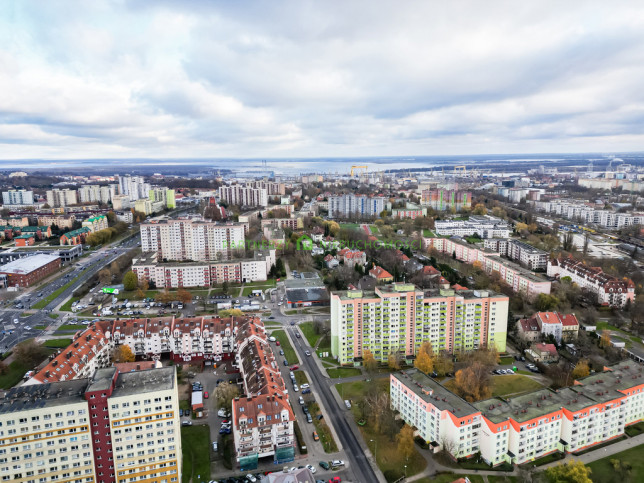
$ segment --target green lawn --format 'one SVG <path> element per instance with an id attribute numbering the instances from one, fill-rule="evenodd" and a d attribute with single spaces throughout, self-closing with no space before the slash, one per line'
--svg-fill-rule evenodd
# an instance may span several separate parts
<path id="1" fill-rule="evenodd" d="M 76 282 L 80 275 L 78 275 L 70 281 L 61 287 L 45 298 L 36 303 L 31 307 L 34 309 L 42 309 L 46 307 L 46 305 L 53 301 L 55 299 L 72 285 Z"/>
<path id="2" fill-rule="evenodd" d="M 299 323 L 299 328 L 311 347 L 314 347 L 317 342 L 321 336 L 321 334 L 315 334 L 315 326 L 314 322 L 305 322 L 300 324 Z"/>
<path id="3" fill-rule="evenodd" d="M 193 295 L 193 296 L 206 297 L 209 295 L 210 289 L 204 288 L 198 287 L 200 288 L 187 288 L 185 289 Z M 116 295 L 118 300 L 123 300 L 127 299 L 131 300 L 136 300 L 136 291 L 123 291 Z M 162 290 L 147 290 L 145 293 L 145 298 L 155 298 L 158 293 L 162 292 Z M 174 300 L 178 300 L 177 295 L 178 290 L 169 290 L 170 295 L 174 296 Z"/>
<path id="4" fill-rule="evenodd" d="M 625 432 L 627 435 L 632 437 L 641 434 L 644 430 L 644 422 L 640 422 L 635 424 L 628 426 L 625 428 Z"/>
<path id="5" fill-rule="evenodd" d="M 603 330 L 608 330 L 622 332 L 619 328 L 604 321 L 599 321 L 595 324 L 598 332 L 602 331 Z"/>
<path id="6" fill-rule="evenodd" d="M 72 339 L 65 338 L 63 339 L 51 339 L 47 340 L 42 344 L 46 347 L 53 348 L 65 348 L 69 346 L 72 342 Z"/>
<path id="7" fill-rule="evenodd" d="M 284 355 L 289 364 L 296 364 L 298 360 L 295 351 L 292 346 L 288 337 L 284 330 L 275 330 L 270 335 L 276 338 L 280 343 L 280 347 L 273 348 L 278 353 L 280 348 L 284 351 Z"/>
<path id="8" fill-rule="evenodd" d="M 264 282 L 258 282 L 245 285 L 242 294 L 243 296 L 247 296 L 251 294 L 253 290 L 260 290 L 264 291 L 267 289 L 276 287 L 276 282 L 273 278 Z"/>
<path id="9" fill-rule="evenodd" d="M 427 229 L 423 229 L 423 236 L 426 238 L 431 238 L 435 237 L 435 235 L 431 230 Z"/>
<path id="10" fill-rule="evenodd" d="M 339 225 L 342 230 L 342 228 L 351 229 L 356 229 L 360 227 L 360 224 L 356 223 L 340 223 Z"/>
<path id="11" fill-rule="evenodd" d="M 34 329 L 38 330 L 42 330 L 46 329 L 46 326 L 44 325 L 38 325 L 34 326 Z"/>
<path id="12" fill-rule="evenodd" d="M 427 464 L 425 459 L 415 447 L 413 456 L 407 461 L 399 454 L 396 441 L 392 441 L 388 436 L 375 431 L 367 424 L 359 428 L 365 443 L 369 448 L 372 454 L 377 455 L 377 462 L 379 467 L 388 477 L 389 482 L 404 476 L 404 465 L 407 465 L 406 471 L 408 477 L 417 474 L 424 470 Z M 389 392 L 389 378 L 382 378 L 371 382 L 361 381 L 346 383 L 336 384 L 336 388 L 343 399 L 350 399 L 353 405 L 351 411 L 356 419 L 360 418 L 359 403 L 363 398 L 368 387 L 376 384 L 380 391 Z"/>
<path id="13" fill-rule="evenodd" d="M 543 387 L 540 383 L 526 376 L 518 374 L 506 375 L 491 376 L 493 397 L 504 396 L 512 394 L 515 395 L 539 389 Z M 454 378 L 445 383 L 445 386 L 452 391 L 454 390 Z"/>
<path id="14" fill-rule="evenodd" d="M 210 478 L 210 460 L 211 448 L 210 442 L 209 427 L 205 425 L 181 427 L 183 463 L 182 483 L 208 481 Z"/>
<path id="15" fill-rule="evenodd" d="M 307 406 L 313 419 L 313 424 L 318 434 L 319 440 L 323 448 L 326 453 L 334 453 L 338 451 L 337 445 L 328 426 L 323 418 L 318 421 L 317 415 L 321 414 L 318 403 L 314 402 L 309 402 Z"/>
<path id="16" fill-rule="evenodd" d="M 7 372 L 4 374 L 0 375 L 0 388 L 4 389 L 8 389 L 12 387 L 22 380 L 25 373 L 31 369 L 27 366 L 16 360 L 15 360 L 9 364 Z"/>
<path id="17" fill-rule="evenodd" d="M 509 356 L 504 356 L 506 357 L 500 357 L 500 361 L 499 364 L 504 365 L 510 365 L 515 363 L 515 361 L 513 357 Z"/>
<path id="18" fill-rule="evenodd" d="M 594 482 L 609 483 L 613 482 L 618 483 L 631 481 L 636 482 L 644 481 L 644 458 L 642 458 L 642 451 L 644 447 L 641 445 L 593 462 L 588 464 L 592 471 L 591 477 Z M 621 471 L 616 471 L 610 460 L 619 460 L 622 465 L 626 464 L 631 466 L 631 470 L 628 472 L 628 476 L 624 475 Z"/>
<path id="19" fill-rule="evenodd" d="M 358 368 L 348 367 L 340 367 L 334 368 L 327 369 L 327 372 L 330 378 L 341 378 L 361 375 L 362 371 Z"/>
<path id="20" fill-rule="evenodd" d="M 305 372 L 299 370 L 294 371 L 294 372 L 296 383 L 300 386 L 304 383 L 309 383 L 309 382 Z"/>
<path id="21" fill-rule="evenodd" d="M 87 326 L 82 324 L 63 324 L 56 330 L 58 331 L 79 330 L 87 328 Z"/>
<path id="22" fill-rule="evenodd" d="M 66 302 L 61 306 L 59 310 L 71 312 L 72 310 L 72 304 L 77 301 L 80 300 L 78 297 L 72 297 Z"/>
<path id="23" fill-rule="evenodd" d="M 463 475 L 454 473 L 440 473 L 433 477 L 426 477 L 421 479 L 415 480 L 418 483 L 450 483 L 461 478 L 468 477 L 471 483 L 484 483 L 484 480 L 482 476 L 478 475 L 467 474 Z M 516 480 L 508 480 L 511 481 L 517 481 Z M 491 482 L 495 480 L 489 480 Z"/>
<path id="24" fill-rule="evenodd" d="M 494 475 L 488 475 L 487 478 L 489 483 L 518 483 L 518 477 L 514 476 Z"/>

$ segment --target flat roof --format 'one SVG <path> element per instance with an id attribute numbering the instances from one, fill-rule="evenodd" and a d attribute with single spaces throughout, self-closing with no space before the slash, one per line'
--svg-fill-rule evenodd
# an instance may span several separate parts
<path id="1" fill-rule="evenodd" d="M 168 367 L 158 368 L 134 372 L 120 373 L 117 378 L 115 388 L 112 394 L 112 397 L 128 396 L 134 394 L 154 392 L 171 389 L 174 387 L 175 373 L 175 369 L 173 365 Z"/>
<path id="2" fill-rule="evenodd" d="M 59 406 L 85 401 L 84 397 L 84 393 L 88 383 L 87 379 L 82 379 L 53 383 L 24 385 L 10 389 L 0 401 L 0 414 L 22 411 L 35 410 L 46 407 Z"/>
<path id="3" fill-rule="evenodd" d="M 459 418 L 480 412 L 478 408 L 458 396 L 430 377 L 416 369 L 403 370 L 392 375 L 404 384 L 407 388 L 411 390 L 423 400 L 430 403 L 439 409 L 449 411 Z"/>
<path id="4" fill-rule="evenodd" d="M 3 272 L 17 274 L 26 274 L 38 269 L 60 258 L 59 256 L 44 254 L 36 254 L 36 255 L 20 258 L 0 266 L 0 272 Z"/>

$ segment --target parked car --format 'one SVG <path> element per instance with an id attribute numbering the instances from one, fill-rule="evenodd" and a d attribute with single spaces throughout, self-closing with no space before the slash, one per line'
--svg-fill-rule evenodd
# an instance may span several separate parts
<path id="1" fill-rule="evenodd" d="M 292 371 L 294 371 L 300 368 L 299 367 L 298 365 L 293 365 L 290 369 Z"/>
<path id="2" fill-rule="evenodd" d="M 184 420 L 183 422 L 182 420 L 182 426 L 190 426 L 192 425 L 192 421 L 188 420 Z"/>
<path id="3" fill-rule="evenodd" d="M 344 466 L 345 464 L 346 463 L 342 460 L 333 460 L 332 462 L 332 466 L 336 466 L 336 467 L 340 466 Z"/>
<path id="4" fill-rule="evenodd" d="M 345 400 L 344 402 L 347 409 L 351 409 L 352 405 L 351 407 L 351 402 L 349 400 Z"/>
<path id="5" fill-rule="evenodd" d="M 330 469 L 330 466 L 328 462 L 324 461 L 320 461 L 319 464 L 323 469 L 328 470 Z"/>
<path id="6" fill-rule="evenodd" d="M 180 409 L 179 412 L 180 417 L 183 417 L 184 414 L 184 410 L 182 409 Z"/>
<path id="7" fill-rule="evenodd" d="M 304 406 L 303 405 L 305 404 L 304 399 L 303 397 L 299 397 L 298 401 L 300 405 Z"/>
<path id="8" fill-rule="evenodd" d="M 306 467 L 311 473 L 315 474 L 317 470 L 316 469 L 316 468 L 309 464 L 310 465 L 306 465 Z M 315 434 L 315 431 L 314 432 Z"/>
<path id="9" fill-rule="evenodd" d="M 317 431 L 314 430 L 312 433 L 312 434 L 314 441 L 318 441 L 319 440 L 319 436 L 317 432 Z"/>
<path id="10" fill-rule="evenodd" d="M 311 356 L 311 355 L 310 351 L 306 350 L 305 353 L 305 354 L 307 357 Z"/>
<path id="11" fill-rule="evenodd" d="M 217 452 L 218 450 L 218 441 L 217 443 L 216 441 L 212 443 L 212 448 L 214 452 Z"/>
<path id="12" fill-rule="evenodd" d="M 301 391 L 301 394 L 307 394 L 311 393 L 311 389 L 310 388 L 306 388 Z"/>
<path id="13" fill-rule="evenodd" d="M 305 383 L 300 386 L 303 390 L 304 389 L 310 388 L 310 385 L 307 383 Z"/>

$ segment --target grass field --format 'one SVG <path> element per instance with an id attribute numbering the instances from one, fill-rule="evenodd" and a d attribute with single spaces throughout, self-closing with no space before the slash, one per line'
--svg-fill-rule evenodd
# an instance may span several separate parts
<path id="1" fill-rule="evenodd" d="M 513 357 L 509 356 L 504 356 L 506 357 L 500 357 L 500 364 L 503 365 L 510 365 L 515 363 L 515 361 Z"/>
<path id="2" fill-rule="evenodd" d="M 314 402 L 309 402 L 307 406 L 313 419 L 313 424 L 318 434 L 320 443 L 321 443 L 323 448 L 326 453 L 334 453 L 338 451 L 337 445 L 328 426 L 323 417 L 323 419 L 318 420 L 317 415 L 321 414 L 318 403 Z"/>
<path id="3" fill-rule="evenodd" d="M 426 477 L 421 479 L 415 480 L 418 483 L 450 483 L 459 479 L 467 477 L 471 483 L 484 483 L 484 480 L 482 476 L 469 474 L 464 475 L 453 473 L 440 473 L 433 477 Z M 508 480 L 511 481 L 517 481 L 516 480 Z M 491 482 L 494 480 L 488 480 Z"/>
<path id="4" fill-rule="evenodd" d="M 63 324 L 56 330 L 59 331 L 79 330 L 87 328 L 87 326 L 82 324 Z"/>
<path id="5" fill-rule="evenodd" d="M 27 366 L 16 360 L 13 360 L 8 366 L 7 373 L 0 375 L 0 388 L 4 389 L 8 389 L 12 387 L 18 383 L 22 379 L 24 375 L 30 368 Z"/>
<path id="6" fill-rule="evenodd" d="M 594 482 L 610 483 L 615 482 L 615 483 L 631 481 L 636 482 L 644 481 L 644 458 L 642 458 L 643 446 L 638 446 L 588 464 L 592 471 L 591 478 Z M 621 471 L 616 471 L 611 463 L 611 460 L 619 460 L 622 465 L 626 464 L 632 466 L 627 478 Z"/>
<path id="7" fill-rule="evenodd" d="M 294 372 L 296 383 L 300 386 L 304 383 L 309 383 L 309 382 L 305 372 L 299 370 L 294 371 Z"/>
<path id="8" fill-rule="evenodd" d="M 435 235 L 431 230 L 427 229 L 423 229 L 423 236 L 427 238 L 431 237 L 435 237 Z"/>
<path id="9" fill-rule="evenodd" d="M 280 348 L 284 351 L 284 355 L 286 359 L 290 365 L 296 364 L 298 360 L 296 356 L 295 350 L 293 348 L 287 335 L 284 330 L 275 330 L 270 335 L 276 338 L 280 343 Z M 275 348 L 277 353 L 280 349 Z"/>
<path id="10" fill-rule="evenodd" d="M 77 297 L 73 297 L 71 298 L 61 306 L 59 310 L 71 312 L 72 311 L 72 307 L 71 307 L 73 303 L 79 300 L 79 298 Z"/>
<path id="11" fill-rule="evenodd" d="M 273 288 L 277 285 L 274 279 L 272 279 L 265 282 L 259 283 L 255 283 L 249 284 L 244 286 L 242 294 L 243 296 L 247 296 L 251 294 L 253 290 L 260 290 L 265 291 L 266 289 Z"/>
<path id="12" fill-rule="evenodd" d="M 327 369 L 327 372 L 330 378 L 341 378 L 361 375 L 362 373 L 359 368 L 341 367 L 337 368 L 331 368 Z"/>
<path id="13" fill-rule="evenodd" d="M 514 476 L 494 475 L 488 475 L 487 478 L 489 483 L 518 483 L 518 477 Z"/>
<path id="14" fill-rule="evenodd" d="M 116 295 L 118 300 L 123 300 L 128 299 L 131 301 L 135 301 L 137 300 L 136 296 L 137 292 L 135 291 L 123 291 Z M 206 297 L 209 295 L 210 289 L 198 288 L 186 288 L 186 290 L 191 293 L 193 297 L 197 295 L 201 297 Z M 163 292 L 160 290 L 147 290 L 145 293 L 145 298 L 155 298 L 158 293 Z M 174 300 L 178 300 L 177 295 L 178 290 L 169 290 L 170 295 L 174 296 Z"/>
<path id="15" fill-rule="evenodd" d="M 632 437 L 641 434 L 644 430 L 644 422 L 640 422 L 633 425 L 628 426 L 625 428 L 625 432 L 627 435 Z"/>
<path id="16" fill-rule="evenodd" d="M 47 340 L 42 344 L 46 347 L 51 348 L 65 348 L 69 346 L 72 342 L 72 339 L 65 338 L 63 339 L 51 339 Z"/>
<path id="17" fill-rule="evenodd" d="M 315 327 L 313 322 L 304 322 L 299 325 L 299 328 L 311 347 L 314 347 L 315 345 L 322 335 L 323 334 L 315 334 Z"/>
<path id="18" fill-rule="evenodd" d="M 46 329 L 46 326 L 44 325 L 38 325 L 34 326 L 34 329 L 38 330 L 42 330 Z"/>
<path id="19" fill-rule="evenodd" d="M 356 223 L 340 223 L 339 225 L 342 230 L 342 228 L 351 229 L 356 229 L 360 227 L 360 224 Z"/>
<path id="20" fill-rule="evenodd" d="M 405 473 L 408 477 L 422 472 L 428 463 L 415 447 L 412 457 L 406 460 L 399 454 L 395 439 L 391 440 L 388 436 L 375 431 L 367 424 L 359 428 L 365 443 L 369 448 L 372 454 L 377 455 L 377 462 L 379 467 L 388 477 L 388 481 L 393 481 L 405 475 L 404 465 L 408 466 Z M 359 403 L 363 398 L 367 388 L 371 385 L 376 384 L 381 392 L 389 392 L 389 379 L 383 378 L 368 383 L 364 381 L 336 384 L 337 389 L 343 399 L 350 399 L 353 403 L 351 411 L 356 421 L 360 416 Z"/>
<path id="21" fill-rule="evenodd" d="M 208 481 L 210 478 L 210 442 L 209 427 L 204 425 L 198 426 L 190 426 L 181 428 L 183 462 L 182 483 L 186 483 L 200 481 Z"/>
<path id="22" fill-rule="evenodd" d="M 509 395 L 511 394 L 515 395 L 539 389 L 543 387 L 540 383 L 526 376 L 518 374 L 506 375 L 493 376 L 491 377 L 492 385 L 492 395 L 496 397 Z M 455 388 L 454 383 L 454 379 L 446 382 L 444 386 L 453 391 Z"/>

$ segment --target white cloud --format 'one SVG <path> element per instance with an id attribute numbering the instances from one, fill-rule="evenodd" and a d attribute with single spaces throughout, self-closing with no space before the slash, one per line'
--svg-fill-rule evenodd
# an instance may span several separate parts
<path id="1" fill-rule="evenodd" d="M 0 5 L 0 157 L 61 157 L 148 156 L 152 157 L 417 155 L 504 152 L 539 152 L 642 149 L 644 97 L 641 87 L 644 74 L 644 5 L 595 2 L 342 2 L 210 2 L 74 1 L 54 3 L 13 0 Z"/>

